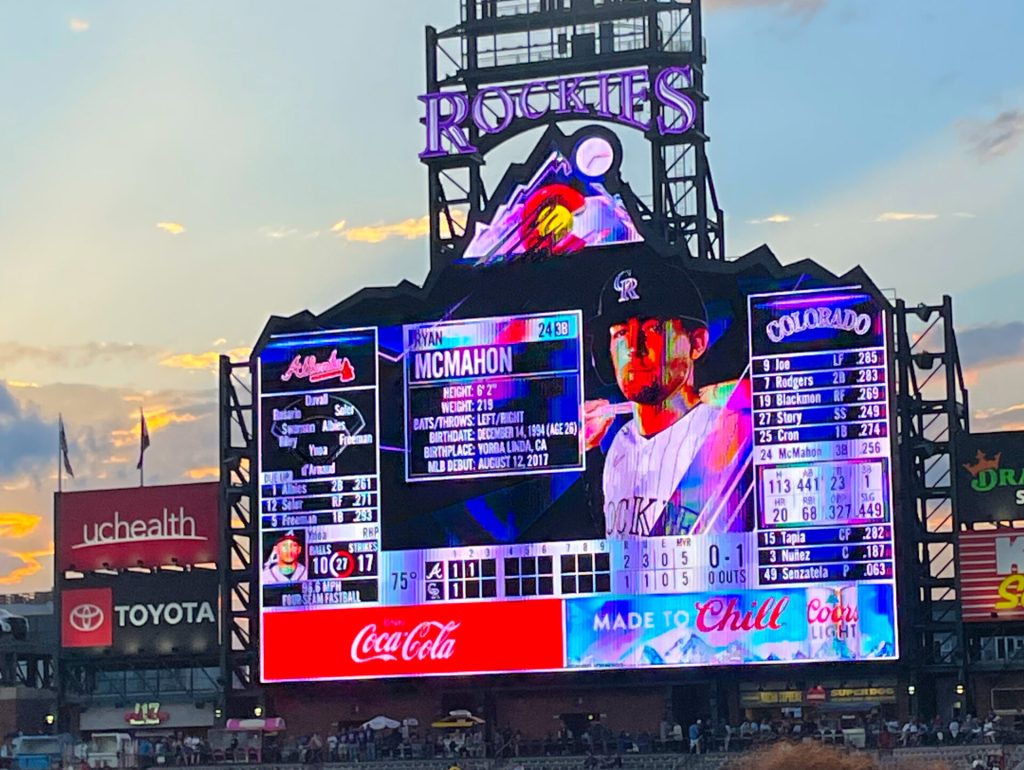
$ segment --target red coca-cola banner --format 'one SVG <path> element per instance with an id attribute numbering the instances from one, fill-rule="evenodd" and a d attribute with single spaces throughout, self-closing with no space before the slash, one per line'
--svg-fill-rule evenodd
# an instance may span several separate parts
<path id="1" fill-rule="evenodd" d="M 561 600 L 540 600 L 371 608 L 350 608 L 296 612 L 266 612 L 263 619 L 263 655 L 262 678 L 266 682 L 314 679 L 329 679 L 550 670 L 564 667 L 564 650 Z"/>
<path id="2" fill-rule="evenodd" d="M 58 569 L 63 570 L 87 571 L 145 566 L 202 564 L 217 561 L 219 544 L 218 508 L 219 482 L 200 483 L 64 493 L 58 497 Z"/>

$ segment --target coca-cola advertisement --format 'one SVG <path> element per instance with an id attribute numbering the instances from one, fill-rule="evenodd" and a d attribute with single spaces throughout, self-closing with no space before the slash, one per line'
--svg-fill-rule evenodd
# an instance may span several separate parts
<path id="1" fill-rule="evenodd" d="M 58 498 L 57 513 L 58 547 L 58 568 L 62 571 L 90 572 L 95 570 L 211 563 L 217 561 L 219 542 L 218 514 L 219 482 L 199 483 L 62 493 Z"/>
<path id="2" fill-rule="evenodd" d="M 605 600 L 600 598 L 567 601 L 567 667 L 578 668 L 724 665 L 870 659 L 890 659 L 895 655 L 891 586 L 850 584 L 821 588 L 765 590 L 717 594 L 705 593 L 677 597 L 655 596 Z"/>
<path id="3" fill-rule="evenodd" d="M 526 602 L 489 603 L 483 602 L 447 605 L 380 608 L 354 608 L 343 611 L 319 610 L 296 613 L 268 612 L 263 617 L 263 678 L 268 681 L 368 678 L 552 670 L 563 668 L 562 602 L 554 599 Z"/>

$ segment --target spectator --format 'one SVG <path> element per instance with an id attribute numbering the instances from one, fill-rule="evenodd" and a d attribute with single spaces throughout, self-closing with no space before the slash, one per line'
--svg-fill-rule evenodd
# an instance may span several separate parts
<path id="1" fill-rule="evenodd" d="M 699 718 L 689 726 L 689 754 L 700 754 L 701 726 L 701 720 Z"/>

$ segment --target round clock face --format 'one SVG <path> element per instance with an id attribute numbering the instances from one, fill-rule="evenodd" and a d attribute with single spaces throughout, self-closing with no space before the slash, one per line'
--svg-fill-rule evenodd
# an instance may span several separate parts
<path id="1" fill-rule="evenodd" d="M 609 142 L 603 138 L 597 137 L 590 137 L 580 142 L 575 151 L 575 164 L 580 173 L 589 177 L 599 177 L 606 173 L 611 167 L 614 157 L 614 152 Z"/>

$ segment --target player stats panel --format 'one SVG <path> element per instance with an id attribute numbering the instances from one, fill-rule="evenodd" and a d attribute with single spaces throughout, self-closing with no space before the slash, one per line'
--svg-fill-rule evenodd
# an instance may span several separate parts
<path id="1" fill-rule="evenodd" d="M 259 494 L 262 549 L 261 582 L 264 607 L 332 606 L 377 601 L 380 540 L 380 492 L 378 427 L 377 331 L 373 328 L 279 336 L 272 339 L 259 356 Z"/>
<path id="2" fill-rule="evenodd" d="M 843 581 L 892 581 L 895 575 L 891 493 L 890 397 L 884 311 L 876 300 L 864 292 L 831 290 L 750 297 L 751 359 L 759 578 L 760 585 L 816 584 Z"/>
<path id="3" fill-rule="evenodd" d="M 582 416 L 582 320 L 579 311 L 432 323 L 405 326 L 406 479 L 410 482 L 459 478 L 497 477 L 584 469 L 583 437 L 580 428 Z"/>

